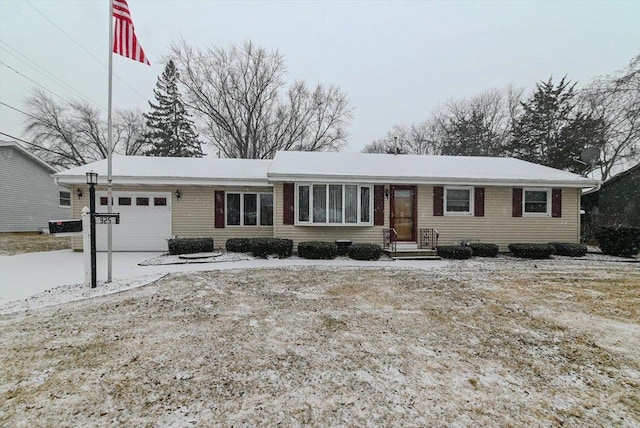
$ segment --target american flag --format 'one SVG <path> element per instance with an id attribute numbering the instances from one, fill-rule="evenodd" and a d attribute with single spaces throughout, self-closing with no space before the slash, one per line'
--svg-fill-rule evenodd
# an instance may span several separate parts
<path id="1" fill-rule="evenodd" d="M 150 65 L 150 63 L 136 37 L 133 23 L 127 2 L 126 0 L 113 0 L 113 15 L 115 19 L 114 37 L 113 52 L 137 61 Z"/>

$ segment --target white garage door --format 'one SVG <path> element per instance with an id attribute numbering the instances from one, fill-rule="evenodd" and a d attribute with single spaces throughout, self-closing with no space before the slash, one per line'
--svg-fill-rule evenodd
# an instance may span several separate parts
<path id="1" fill-rule="evenodd" d="M 112 225 L 112 251 L 168 251 L 167 241 L 171 236 L 171 192 L 121 192 L 113 191 L 113 213 L 120 213 L 120 224 Z M 96 245 L 98 251 L 107 251 L 107 225 L 100 224 L 100 219 L 96 221 Z M 96 192 L 96 211 L 100 213 L 107 213 L 107 192 Z"/>

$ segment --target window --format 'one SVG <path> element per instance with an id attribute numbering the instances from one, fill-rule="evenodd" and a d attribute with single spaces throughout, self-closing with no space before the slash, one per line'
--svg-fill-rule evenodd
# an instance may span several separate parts
<path id="1" fill-rule="evenodd" d="M 253 226 L 257 225 L 257 194 L 244 194 L 243 197 L 244 201 L 243 218 L 243 224 L 246 226 Z"/>
<path id="2" fill-rule="evenodd" d="M 297 188 L 296 197 L 297 224 L 352 224 L 371 225 L 371 186 L 332 184 L 298 184 Z"/>
<path id="3" fill-rule="evenodd" d="M 472 205 L 471 188 L 445 188 L 445 198 L 446 202 L 445 209 L 445 214 L 462 215 L 468 215 L 472 214 Z"/>
<path id="4" fill-rule="evenodd" d="M 231 226 L 273 226 L 273 195 L 269 193 L 226 193 L 226 225 Z"/>
<path id="5" fill-rule="evenodd" d="M 546 189 L 524 189 L 524 213 L 530 215 L 539 215 L 544 216 L 549 215 L 549 205 L 550 207 L 549 198 L 550 192 Z"/>
<path id="6" fill-rule="evenodd" d="M 131 198 L 129 197 L 119 197 L 118 200 L 118 205 L 123 206 L 130 206 L 131 204 Z"/>
<path id="7" fill-rule="evenodd" d="M 108 205 L 108 198 L 106 197 L 100 197 L 100 204 L 101 206 L 105 206 Z"/>
<path id="8" fill-rule="evenodd" d="M 309 222 L 310 218 L 309 205 L 309 186 L 298 186 L 298 222 Z"/>
<path id="9" fill-rule="evenodd" d="M 163 197 L 161 198 L 154 198 L 154 206 L 166 206 L 167 204 L 167 199 Z"/>
<path id="10" fill-rule="evenodd" d="M 149 198 L 147 197 L 139 197 L 137 198 L 136 199 L 136 205 L 139 206 L 149 206 Z"/>
<path id="11" fill-rule="evenodd" d="M 260 226 L 269 226 L 273 225 L 273 195 L 265 193 L 266 194 L 260 194 Z"/>
<path id="12" fill-rule="evenodd" d="M 62 207 L 70 207 L 71 205 L 71 195 L 70 191 L 65 191 L 61 190 L 60 192 L 59 190 L 59 205 Z"/>

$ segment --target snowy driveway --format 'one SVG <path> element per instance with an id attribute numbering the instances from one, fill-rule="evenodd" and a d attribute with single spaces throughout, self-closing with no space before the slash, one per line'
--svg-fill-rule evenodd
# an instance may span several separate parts
<path id="1" fill-rule="evenodd" d="M 25 299 L 38 293 L 64 285 L 79 284 L 84 281 L 83 253 L 66 250 L 22 254 L 10 256 L 0 256 L 0 305 L 17 300 Z M 440 268 L 448 263 L 440 261 L 359 261 L 341 258 L 334 260 L 308 260 L 296 258 L 284 259 L 260 259 L 231 262 L 186 264 L 176 265 L 138 266 L 140 262 L 159 256 L 161 252 L 113 252 L 113 280 L 133 278 L 145 275 L 163 273 L 252 268 L 299 266 L 332 266 L 409 267 L 421 269 Z M 107 253 L 97 253 L 98 281 L 106 281 Z"/>

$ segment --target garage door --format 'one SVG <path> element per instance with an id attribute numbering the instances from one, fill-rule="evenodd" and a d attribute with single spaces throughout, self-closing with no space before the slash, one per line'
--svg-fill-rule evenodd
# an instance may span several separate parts
<path id="1" fill-rule="evenodd" d="M 113 212 L 120 213 L 120 224 L 112 225 L 112 251 L 168 251 L 167 241 L 171 236 L 171 192 L 119 192 L 113 191 Z M 107 226 L 98 223 L 96 225 L 96 245 L 98 251 L 107 251 Z M 107 213 L 107 192 L 96 192 L 96 212 Z"/>

